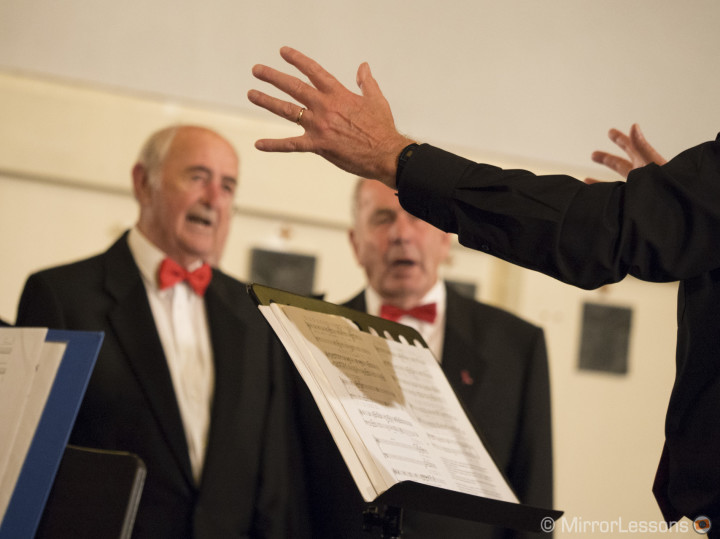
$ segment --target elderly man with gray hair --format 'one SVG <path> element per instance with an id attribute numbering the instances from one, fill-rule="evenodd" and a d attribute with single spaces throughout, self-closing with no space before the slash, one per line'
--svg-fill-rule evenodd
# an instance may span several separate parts
<path id="1" fill-rule="evenodd" d="M 104 332 L 105 339 L 70 439 L 73 444 L 135 453 L 147 464 L 147 476 L 132 536 L 137 538 L 302 537 L 292 492 L 301 481 L 288 482 L 291 455 L 285 370 L 288 364 L 243 284 L 206 263 L 215 261 L 227 238 L 238 173 L 238 155 L 230 143 L 216 132 L 197 126 L 172 126 L 150 136 L 132 170 L 134 194 L 140 206 L 137 225 L 121 236 L 107 251 L 89 259 L 42 271 L 29 277 L 20 300 L 17 324 Z"/>

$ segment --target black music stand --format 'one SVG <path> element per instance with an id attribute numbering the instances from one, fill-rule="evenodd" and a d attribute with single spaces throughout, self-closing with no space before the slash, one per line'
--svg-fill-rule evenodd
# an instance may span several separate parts
<path id="1" fill-rule="evenodd" d="M 555 521 L 563 515 L 562 511 L 497 500 L 444 489 L 412 481 L 402 481 L 390 487 L 367 506 L 363 514 L 363 529 L 367 532 L 379 527 L 381 539 L 396 539 L 402 537 L 402 513 L 404 508 L 451 517 L 474 521 L 507 528 L 538 533 L 548 531 L 542 527 L 548 517 Z M 371 328 L 380 333 L 386 333 L 399 342 L 402 336 L 409 344 L 417 341 L 427 347 L 419 333 L 414 329 L 346 307 L 257 284 L 247 286 L 250 294 L 260 306 L 275 303 L 292 306 L 323 313 L 342 316 L 350 320 L 362 331 L 369 332 Z"/>
<path id="2" fill-rule="evenodd" d="M 90 539 L 105 538 L 130 539 L 146 473 L 146 467 L 142 460 L 134 454 L 124 452 L 100 450 L 70 445 L 66 448 L 34 539 L 62 539 L 71 537 L 75 539 Z"/>

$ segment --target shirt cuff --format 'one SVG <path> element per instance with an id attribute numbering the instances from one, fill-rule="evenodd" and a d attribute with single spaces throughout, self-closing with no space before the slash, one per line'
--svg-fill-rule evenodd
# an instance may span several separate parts
<path id="1" fill-rule="evenodd" d="M 474 164 L 473 162 L 428 144 L 423 144 L 414 150 L 412 158 L 407 161 L 399 179 L 398 190 L 398 195 L 401 206 L 410 213 L 445 231 L 454 232 L 456 228 L 452 202 L 456 186 L 468 168 Z"/>

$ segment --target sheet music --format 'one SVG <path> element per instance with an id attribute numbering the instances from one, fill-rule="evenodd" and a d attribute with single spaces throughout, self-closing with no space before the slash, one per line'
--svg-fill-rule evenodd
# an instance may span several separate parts
<path id="1" fill-rule="evenodd" d="M 374 496 L 361 489 L 368 502 L 398 481 L 410 480 L 434 486 L 505 501 L 517 502 L 516 498 L 493 462 L 466 416 L 437 362 L 428 349 L 399 342 L 362 332 L 347 319 L 288 306 L 273 304 L 270 309 L 285 328 L 285 338 L 293 341 L 295 353 L 304 364 L 302 370 L 311 372 L 318 389 L 323 392 L 325 401 L 350 441 L 376 492 Z"/>
<path id="2" fill-rule="evenodd" d="M 506 501 L 518 502 L 487 451 L 456 397 L 439 364 L 429 349 L 418 346 L 409 346 L 388 339 L 388 347 L 382 346 L 376 349 L 385 362 L 391 362 L 412 414 L 426 434 L 429 442 L 443 463 L 454 483 L 453 489 L 465 493 Z"/>
<path id="3" fill-rule="evenodd" d="M 45 342 L 47 328 L 0 328 L 0 522 L 4 515 L 41 416 L 66 347 L 64 343 Z"/>
<path id="4" fill-rule="evenodd" d="M 306 341 L 278 306 L 274 304 L 270 306 L 259 306 L 261 311 L 277 334 L 285 347 L 310 391 L 345 461 L 348 468 L 364 499 L 371 501 L 395 482 L 390 478 L 384 477 L 368 453 L 357 449 L 363 447 L 362 440 L 345 414 L 337 412 L 343 408 L 333 396 L 332 386 L 313 358 L 313 354 Z"/>
<path id="5" fill-rule="evenodd" d="M 20 330 L 16 328 L 0 328 L 0 439 L 4 441 L 0 446 L 0 480 L 4 477 L 9 457 L 22 417 L 22 413 L 31 389 L 42 347 L 47 333 L 46 329 L 33 328 Z M 0 484 L 5 484 L 4 480 Z"/>

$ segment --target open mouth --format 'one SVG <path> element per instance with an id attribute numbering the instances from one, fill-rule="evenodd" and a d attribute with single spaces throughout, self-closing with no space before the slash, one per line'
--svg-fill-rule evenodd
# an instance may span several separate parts
<path id="1" fill-rule="evenodd" d="M 392 262 L 392 266 L 397 267 L 411 267 L 417 264 L 416 263 L 415 261 L 410 259 L 398 259 L 393 261 Z"/>
<path id="2" fill-rule="evenodd" d="M 187 216 L 187 220 L 191 222 L 191 223 L 198 224 L 204 226 L 212 226 L 212 221 L 209 219 L 199 215 L 194 215 L 192 214 Z"/>

